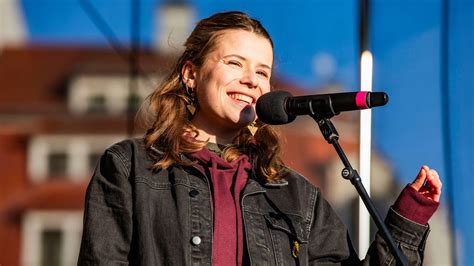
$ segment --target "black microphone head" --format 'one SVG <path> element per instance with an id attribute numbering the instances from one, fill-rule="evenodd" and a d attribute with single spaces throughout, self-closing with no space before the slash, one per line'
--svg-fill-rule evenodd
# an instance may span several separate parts
<path id="1" fill-rule="evenodd" d="M 286 99 L 292 96 L 289 92 L 276 90 L 265 94 L 261 96 L 258 100 L 256 104 L 256 112 L 259 120 L 267 124 L 274 125 L 279 125 L 289 123 L 293 121 L 297 117 L 292 115 L 288 115 L 285 109 Z"/>
<path id="2" fill-rule="evenodd" d="M 371 92 L 370 95 L 368 102 L 370 108 L 371 107 L 382 106 L 388 103 L 389 98 L 387 94 L 384 92 Z"/>

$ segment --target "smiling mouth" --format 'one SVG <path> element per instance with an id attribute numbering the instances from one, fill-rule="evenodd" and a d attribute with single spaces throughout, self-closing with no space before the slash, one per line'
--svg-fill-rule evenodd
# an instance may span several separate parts
<path id="1" fill-rule="evenodd" d="M 254 103 L 254 99 L 251 97 L 246 95 L 235 93 L 230 93 L 232 94 L 228 94 L 232 99 L 243 102 L 249 105 L 253 104 Z"/>

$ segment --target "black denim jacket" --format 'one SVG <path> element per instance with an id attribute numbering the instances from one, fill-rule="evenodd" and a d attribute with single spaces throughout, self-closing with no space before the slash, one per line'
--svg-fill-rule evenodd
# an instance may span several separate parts
<path id="1" fill-rule="evenodd" d="M 121 142 L 107 149 L 101 159 L 87 189 L 84 219 L 84 227 L 78 265 L 210 265 L 212 261 L 213 218 L 210 185 L 206 177 L 194 167 L 173 166 L 154 172 L 150 170 L 153 162 L 147 154 L 142 139 L 133 139 Z M 243 192 L 241 202 L 243 215 L 247 257 L 252 265 L 396 265 L 395 261 L 383 239 L 377 234 L 364 261 L 360 262 L 353 248 L 346 228 L 325 199 L 321 195 L 320 191 L 295 172 L 289 170 L 287 178 L 275 183 L 264 183 L 252 176 Z M 429 231 L 428 226 L 413 223 L 390 210 L 385 222 L 411 265 L 421 264 L 424 244 Z"/>

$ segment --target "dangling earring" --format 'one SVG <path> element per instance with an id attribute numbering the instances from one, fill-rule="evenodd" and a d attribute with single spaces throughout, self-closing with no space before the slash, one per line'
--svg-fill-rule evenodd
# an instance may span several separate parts
<path id="1" fill-rule="evenodd" d="M 252 123 L 247 126 L 247 127 L 250 132 L 252 136 L 255 136 L 255 134 L 258 129 L 256 121 L 253 121 Z"/>
<path id="2" fill-rule="evenodd" d="M 187 102 L 187 103 L 186 107 L 189 113 L 193 116 L 196 110 L 195 101 L 196 101 L 194 93 L 192 89 L 190 89 L 185 83 L 185 91 L 188 97 Z"/>

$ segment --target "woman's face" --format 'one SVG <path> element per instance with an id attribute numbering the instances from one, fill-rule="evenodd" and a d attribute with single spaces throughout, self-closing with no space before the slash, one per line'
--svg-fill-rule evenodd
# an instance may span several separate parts
<path id="1" fill-rule="evenodd" d="M 248 125 L 256 119 L 255 106 L 257 99 L 262 95 L 270 91 L 270 79 L 273 61 L 273 48 L 268 40 L 254 33 L 242 30 L 226 30 L 218 37 L 214 48 L 206 57 L 202 66 L 194 71 L 194 81 L 193 85 L 198 99 L 198 108 L 192 122 L 199 128 L 215 132 L 224 131 L 235 132 Z"/>

